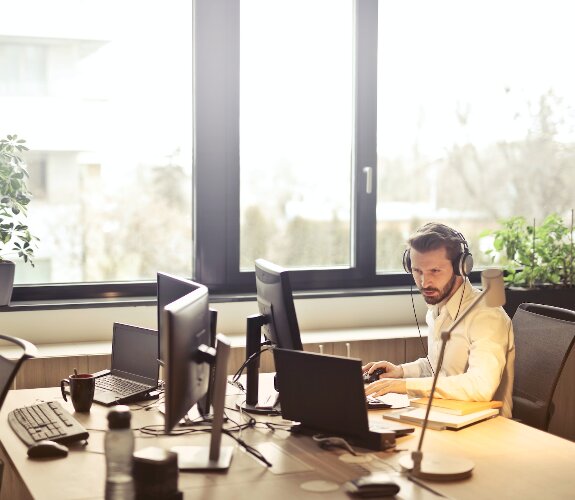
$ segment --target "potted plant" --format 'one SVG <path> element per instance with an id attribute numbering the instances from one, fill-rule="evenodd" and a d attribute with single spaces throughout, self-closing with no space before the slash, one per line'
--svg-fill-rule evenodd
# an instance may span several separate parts
<path id="1" fill-rule="evenodd" d="M 566 225 L 561 217 L 556 213 L 550 214 L 539 226 L 534 222 L 530 225 L 524 217 L 518 216 L 499 221 L 501 226 L 498 230 L 484 232 L 482 236 L 493 235 L 493 246 L 485 252 L 493 261 L 501 265 L 506 272 L 505 280 L 508 285 L 506 296 L 507 302 L 505 308 L 511 316 L 519 304 L 525 302 L 533 302 L 571 309 L 575 309 L 575 268 L 574 217 L 572 209 L 570 224 Z"/>
<path id="2" fill-rule="evenodd" d="M 12 293 L 14 279 L 15 263 L 6 259 L 13 255 L 19 257 L 26 263 L 34 265 L 32 259 L 37 238 L 31 234 L 26 223 L 27 210 L 31 197 L 27 184 L 28 175 L 22 155 L 24 151 L 28 150 L 23 139 L 19 139 L 16 135 L 9 135 L 4 139 L 0 139 L 0 306 L 9 304 Z"/>

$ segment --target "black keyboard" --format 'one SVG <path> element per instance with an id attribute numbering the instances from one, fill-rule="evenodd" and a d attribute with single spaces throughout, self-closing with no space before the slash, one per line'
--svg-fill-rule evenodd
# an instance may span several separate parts
<path id="1" fill-rule="evenodd" d="M 144 384 L 112 375 L 111 374 L 96 378 L 96 390 L 105 390 L 114 392 L 122 396 L 129 396 L 152 388 L 148 385 Z"/>
<path id="2" fill-rule="evenodd" d="M 87 439 L 89 434 L 83 426 L 58 402 L 54 401 L 50 402 L 46 402 L 16 409 L 10 412 L 8 416 L 8 421 L 10 426 L 22 441 L 29 446 L 33 445 L 37 442 L 44 440 L 51 440 L 64 444 Z"/>

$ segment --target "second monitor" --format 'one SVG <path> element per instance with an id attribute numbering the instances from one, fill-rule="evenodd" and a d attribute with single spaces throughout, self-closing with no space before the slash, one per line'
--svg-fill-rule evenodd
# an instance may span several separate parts
<path id="1" fill-rule="evenodd" d="M 298 322 L 294 304 L 291 285 L 288 270 L 263 259 L 256 259 L 255 264 L 255 271 L 258 309 L 260 313 L 248 317 L 246 328 L 246 360 L 247 364 L 246 381 L 246 400 L 242 407 L 247 411 L 258 413 L 269 413 L 269 408 L 262 408 L 258 406 L 259 379 L 259 355 L 262 344 L 262 334 L 265 339 L 265 343 L 282 349 L 303 350 Z"/>

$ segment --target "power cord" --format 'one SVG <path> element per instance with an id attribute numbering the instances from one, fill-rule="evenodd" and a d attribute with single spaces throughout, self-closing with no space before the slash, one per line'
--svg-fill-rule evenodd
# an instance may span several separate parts
<path id="1" fill-rule="evenodd" d="M 423 351 L 427 360 L 432 373 L 434 376 L 434 371 L 428 355 L 427 349 L 424 344 L 418 320 L 414 303 L 413 292 L 413 284 L 411 284 L 410 287 L 410 294 L 412 306 L 420 341 L 422 348 Z"/>
<path id="2" fill-rule="evenodd" d="M 238 388 L 243 392 L 245 392 L 245 388 L 243 386 L 239 381 L 239 377 L 240 377 L 243 371 L 249 363 L 261 356 L 262 353 L 270 349 L 272 343 L 268 340 L 261 344 L 261 348 L 258 352 L 254 353 L 248 357 L 236 372 L 233 377 L 228 383 Z"/>

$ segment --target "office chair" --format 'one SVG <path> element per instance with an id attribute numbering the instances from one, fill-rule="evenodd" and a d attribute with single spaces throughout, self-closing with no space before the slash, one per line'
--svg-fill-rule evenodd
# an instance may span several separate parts
<path id="1" fill-rule="evenodd" d="M 13 359 L 9 359 L 0 354 L 0 409 L 22 363 L 27 359 L 37 356 L 37 348 L 32 344 L 25 340 L 0 334 L 0 342 L 7 343 L 18 346 L 22 351 Z M 4 469 L 4 464 L 0 459 L 0 491 L 2 486 L 2 481 Z"/>
<path id="2" fill-rule="evenodd" d="M 0 409 L 10 388 L 20 367 L 25 360 L 37 356 L 37 348 L 31 343 L 25 340 L 19 338 L 2 335 L 0 333 L 0 343 L 4 344 L 7 342 L 20 348 L 22 352 L 10 359 L 0 354 Z"/>
<path id="3" fill-rule="evenodd" d="M 512 319 L 515 339 L 515 373 L 513 391 L 513 418 L 533 427 L 547 431 L 554 409 L 552 401 L 559 378 L 575 341 L 575 311 L 544 305 L 529 303 L 524 303 L 519 305 Z"/>

